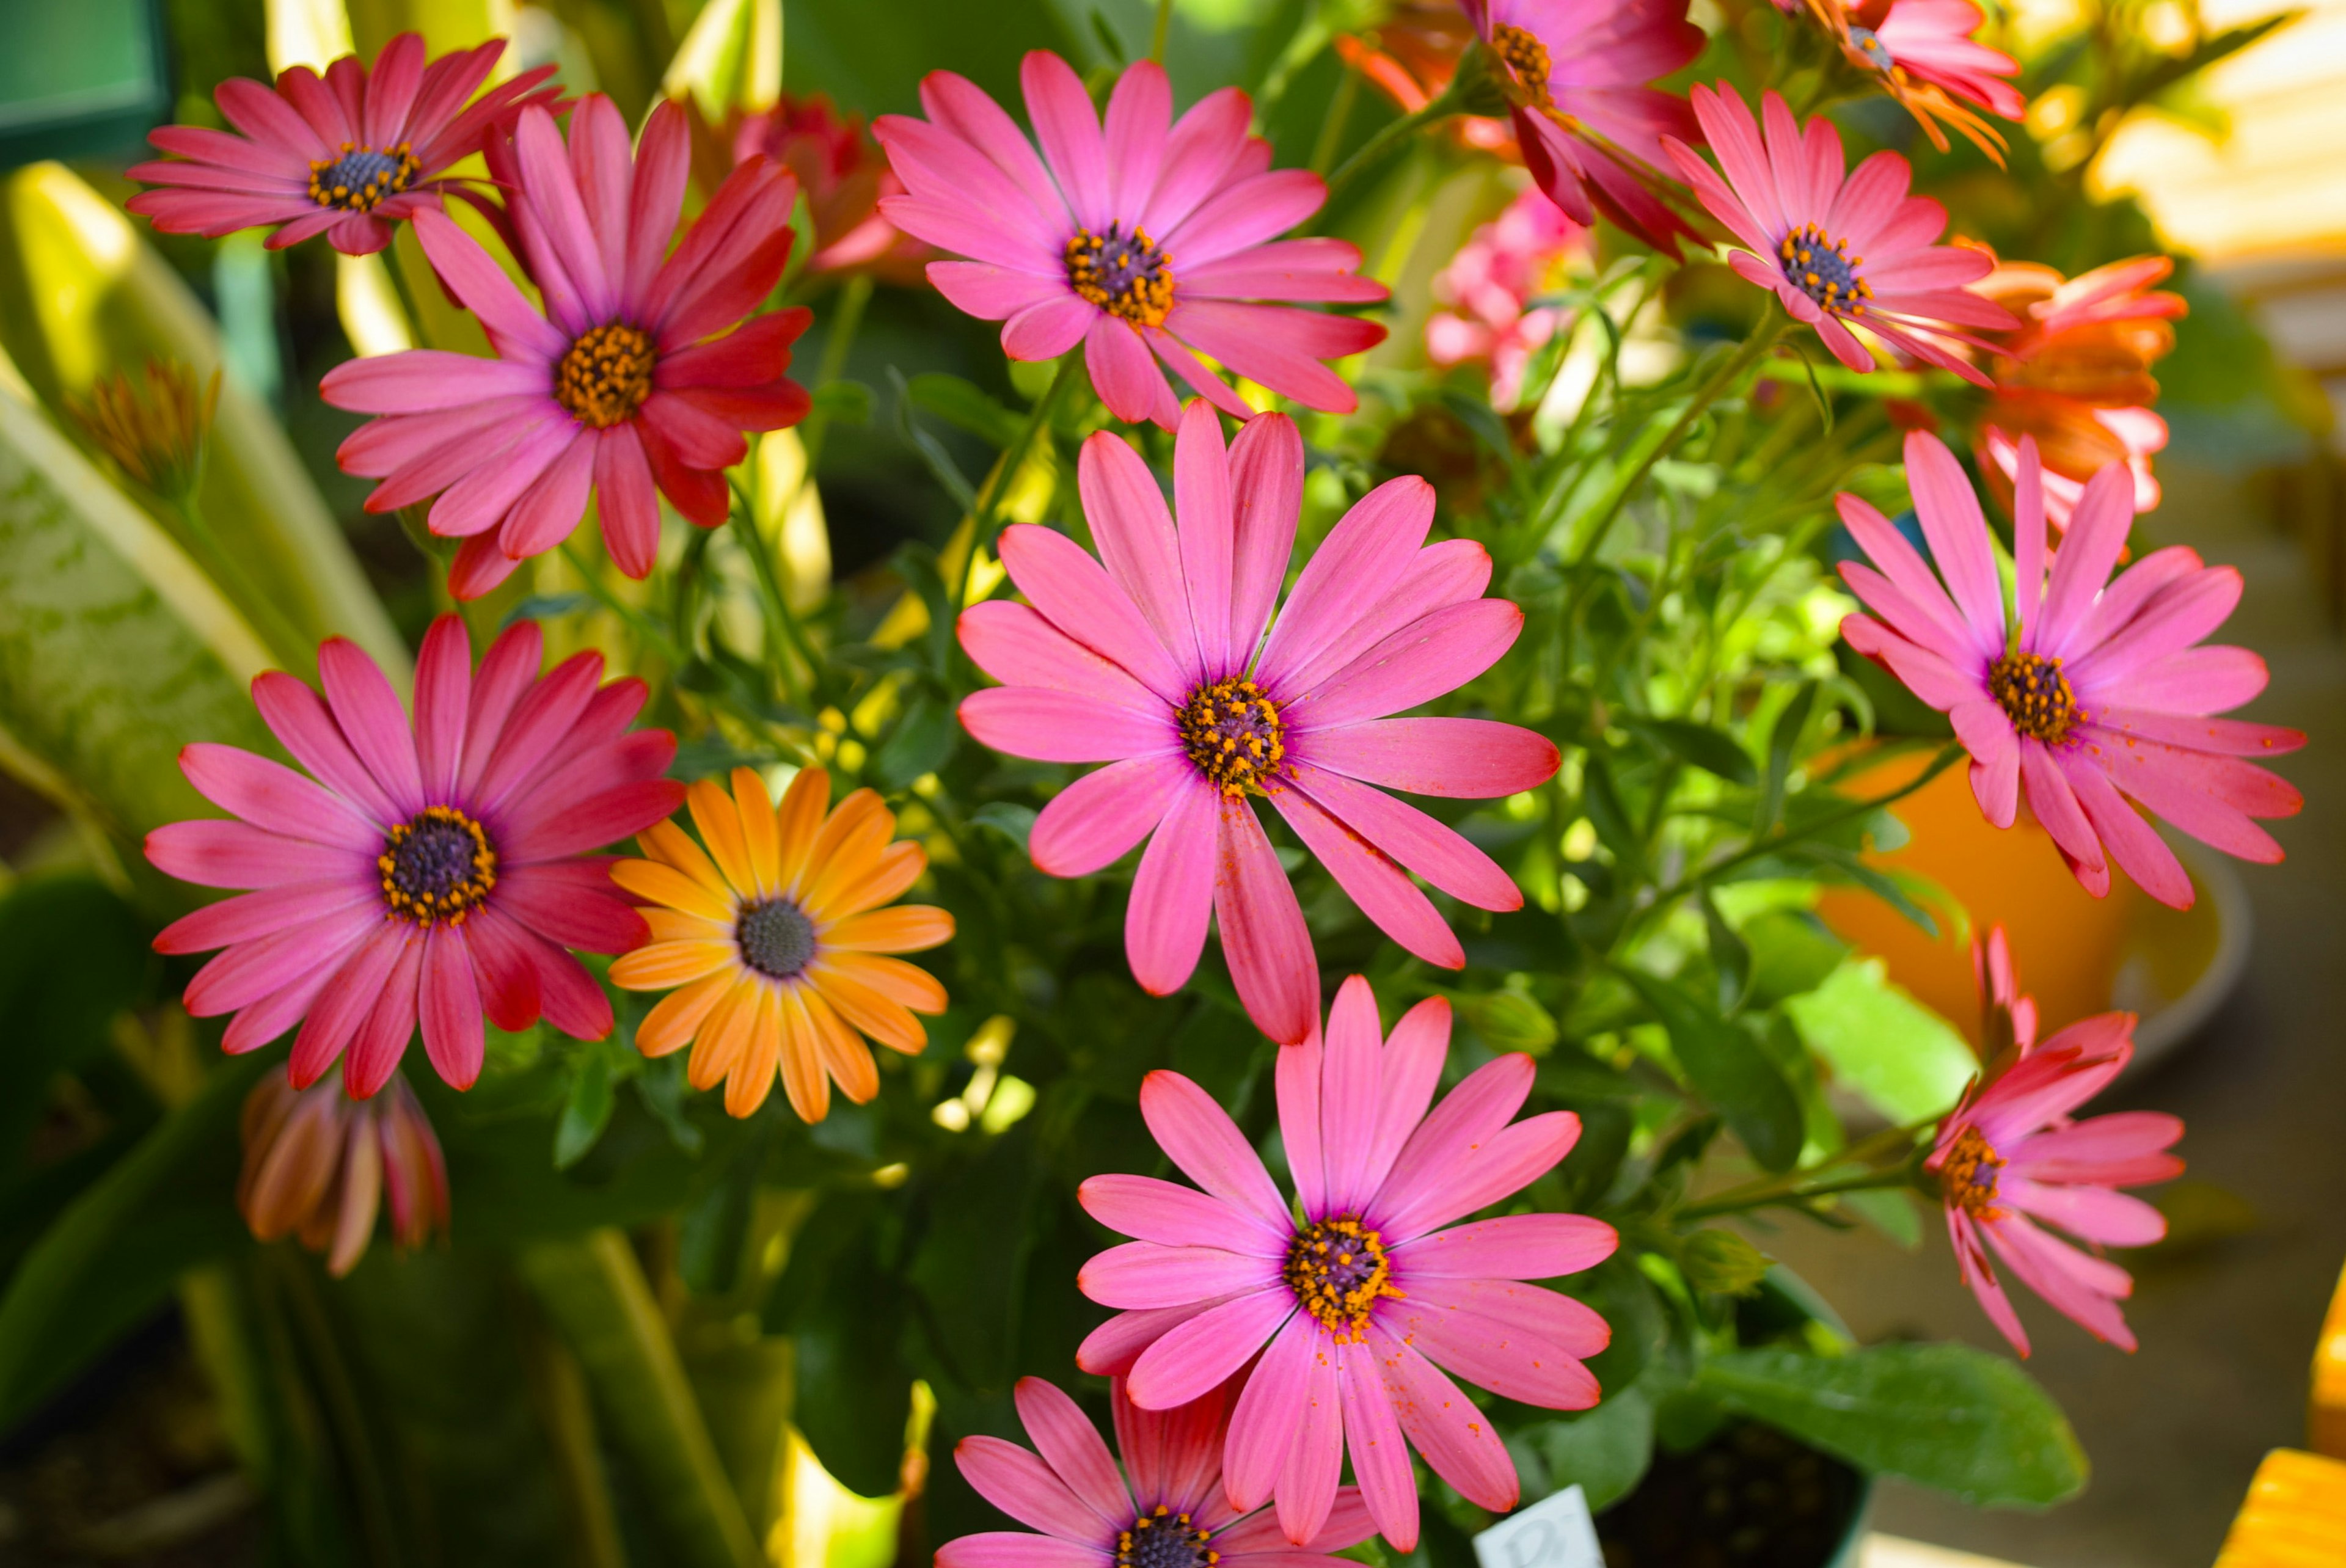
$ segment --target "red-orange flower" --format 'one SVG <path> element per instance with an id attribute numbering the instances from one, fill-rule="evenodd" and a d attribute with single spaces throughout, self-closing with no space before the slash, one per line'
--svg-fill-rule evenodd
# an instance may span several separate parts
<path id="1" fill-rule="evenodd" d="M 794 98 L 786 94 L 773 108 L 745 115 L 735 109 L 712 125 L 689 99 L 683 100 L 691 121 L 696 180 L 712 194 L 733 169 L 758 155 L 791 170 L 807 199 L 816 243 L 807 269 L 817 275 L 864 273 L 900 287 L 923 284 L 923 265 L 937 253 L 891 225 L 879 213 L 879 200 L 905 190 L 859 114 L 840 111 L 824 94 Z"/>
<path id="2" fill-rule="evenodd" d="M 1838 42 L 1850 63 L 1877 79 L 1883 92 L 1909 110 L 1938 151 L 1949 150 L 1941 122 L 1954 128 L 2001 166 L 2006 143 L 2002 134 L 1967 105 L 1984 108 L 2008 120 L 2020 119 L 2025 101 L 2011 80 L 2020 68 L 2017 60 L 1973 38 L 1984 17 L 1972 0 L 1805 0 L 1810 14 Z"/>
<path id="3" fill-rule="evenodd" d="M 1331 43 L 1340 59 L 1405 113 L 1416 113 L 1446 89 L 1454 77 L 1464 51 L 1475 39 L 1474 29 L 1455 0 L 1401 0 L 1385 21 L 1358 35 L 1338 35 Z M 1505 119 L 1464 115 L 1453 122 L 1455 136 L 1465 145 L 1519 162 L 1522 156 Z"/>

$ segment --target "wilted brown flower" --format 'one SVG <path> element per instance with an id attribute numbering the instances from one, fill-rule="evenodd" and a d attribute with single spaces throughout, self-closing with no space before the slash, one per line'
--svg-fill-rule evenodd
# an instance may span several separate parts
<path id="1" fill-rule="evenodd" d="M 193 368 L 175 360 L 149 360 L 137 381 L 126 371 L 98 379 L 86 399 L 67 394 L 65 406 L 87 434 L 129 478 L 158 495 L 178 502 L 190 494 L 200 481 L 204 449 L 217 403 L 221 373 L 216 369 L 201 382 Z"/>

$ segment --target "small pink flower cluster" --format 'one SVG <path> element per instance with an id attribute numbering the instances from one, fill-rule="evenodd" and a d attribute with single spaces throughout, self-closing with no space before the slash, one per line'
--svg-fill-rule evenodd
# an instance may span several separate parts
<path id="1" fill-rule="evenodd" d="M 1453 309 L 1433 313 L 1424 330 L 1428 357 L 1440 367 L 1476 361 L 1489 365 L 1492 402 L 1504 411 L 1517 404 L 1531 356 L 1569 323 L 1570 313 L 1556 306 L 1533 302 L 1560 287 L 1572 262 L 1588 258 L 1593 249 L 1594 231 L 1571 219 L 1534 188 L 1519 193 L 1494 219 L 1480 227 L 1433 281 L 1433 297 Z"/>

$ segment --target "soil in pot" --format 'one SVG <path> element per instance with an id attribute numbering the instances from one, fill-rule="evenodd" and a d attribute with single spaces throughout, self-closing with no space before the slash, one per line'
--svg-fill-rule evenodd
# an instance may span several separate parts
<path id="1" fill-rule="evenodd" d="M 1700 1448 L 1678 1455 L 1660 1449 L 1638 1488 L 1595 1521 L 1607 1568 L 1826 1568 L 1841 1551 L 1862 1497 L 1862 1479 L 1857 1471 L 1763 1425 L 1743 1421 L 1723 1429 Z"/>

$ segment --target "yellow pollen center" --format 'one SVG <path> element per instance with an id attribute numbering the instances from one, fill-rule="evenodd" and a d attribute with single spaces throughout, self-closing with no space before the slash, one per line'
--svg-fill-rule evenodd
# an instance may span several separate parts
<path id="1" fill-rule="evenodd" d="M 1161 1503 L 1134 1520 L 1132 1525 L 1120 1532 L 1114 1561 L 1117 1568 L 1211 1568 L 1221 1561 L 1219 1553 L 1207 1546 L 1212 1532 L 1194 1526 L 1190 1513 L 1172 1514 L 1167 1505 Z"/>
<path id="2" fill-rule="evenodd" d="M 1234 676 L 1194 689 L 1178 713 L 1178 728 L 1186 754 L 1201 773 L 1229 799 L 1268 792 L 1285 759 L 1284 726 L 1277 707 L 1250 678 Z"/>
<path id="3" fill-rule="evenodd" d="M 1137 225 L 1127 236 L 1120 224 L 1112 224 L 1103 237 L 1080 229 L 1065 244 L 1064 260 L 1070 286 L 1077 295 L 1111 314 L 1143 327 L 1161 326 L 1173 303 L 1174 278 L 1168 255 Z"/>
<path id="4" fill-rule="evenodd" d="M 1847 239 L 1831 239 L 1814 224 L 1806 224 L 1786 235 L 1779 247 L 1780 267 L 1787 280 L 1823 309 L 1839 314 L 1862 315 L 1865 311 L 1864 300 L 1874 293 L 1860 274 L 1865 259 L 1849 254 Z"/>
<path id="5" fill-rule="evenodd" d="M 1976 1126 L 1966 1125 L 1958 1135 L 1939 1169 L 1945 1199 L 1983 1222 L 2003 1218 L 2005 1212 L 1995 1205 L 1998 1184 L 1997 1173 L 2005 1164 Z"/>
<path id="6" fill-rule="evenodd" d="M 620 323 L 610 323 L 592 329 L 577 339 L 557 366 L 554 393 L 557 402 L 581 423 L 599 430 L 633 419 L 649 394 L 655 354 L 651 337 L 641 330 Z"/>
<path id="7" fill-rule="evenodd" d="M 334 158 L 311 160 L 308 193 L 318 207 L 357 212 L 370 212 L 387 198 L 404 192 L 423 169 L 405 141 L 379 150 L 344 141 Z"/>
<path id="8" fill-rule="evenodd" d="M 1339 1216 L 1320 1221 L 1297 1233 L 1290 1246 L 1282 1275 L 1300 1305 L 1332 1332 L 1340 1343 L 1363 1340 L 1373 1304 L 1381 1296 L 1399 1298 L 1405 1295 L 1391 1282 L 1390 1267 L 1379 1232 L 1366 1228 L 1356 1216 Z"/>
<path id="9" fill-rule="evenodd" d="M 2019 733 L 2033 737 L 2050 746 L 2067 741 L 2075 727 L 2085 719 L 2057 658 L 2048 660 L 2031 652 L 2014 651 L 1998 659 L 1989 671 L 1989 689 Z"/>
<path id="10" fill-rule="evenodd" d="M 377 860 L 382 891 L 392 914 L 426 927 L 441 921 L 461 926 L 472 911 L 482 906 L 496 883 L 497 856 L 481 823 L 454 807 L 434 806 L 390 830 Z"/>

